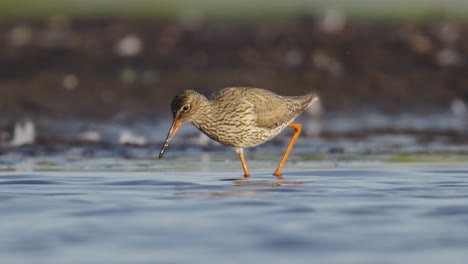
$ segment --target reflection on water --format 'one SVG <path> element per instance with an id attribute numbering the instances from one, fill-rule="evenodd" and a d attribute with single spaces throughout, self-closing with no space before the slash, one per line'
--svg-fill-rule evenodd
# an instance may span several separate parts
<path id="1" fill-rule="evenodd" d="M 291 163 L 285 171 L 286 182 L 278 181 L 271 174 L 269 167 L 260 161 L 252 161 L 252 179 L 247 180 L 240 178 L 241 168 L 219 170 L 215 161 L 210 169 L 189 164 L 190 169 L 182 170 L 154 165 L 145 172 L 135 169 L 150 161 L 117 159 L 114 164 L 121 164 L 121 171 L 97 171 L 86 168 L 74 171 L 58 171 L 0 172 L 0 254 L 4 263 L 71 263 L 138 263 L 243 263 L 247 262 L 296 263 L 369 263 L 465 263 L 468 253 L 468 168 L 464 165 L 407 165 L 375 164 L 370 167 L 364 164 L 344 165 L 337 168 L 318 163 L 298 165 Z M 179 161 L 169 158 L 167 162 L 173 165 Z M 231 163 L 221 163 L 230 168 Z"/>

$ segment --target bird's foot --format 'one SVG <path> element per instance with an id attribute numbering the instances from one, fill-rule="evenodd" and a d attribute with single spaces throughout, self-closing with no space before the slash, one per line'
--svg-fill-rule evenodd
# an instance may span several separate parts
<path id="1" fill-rule="evenodd" d="M 276 173 L 276 171 L 273 175 L 277 177 L 279 181 L 280 180 L 284 180 L 284 179 L 281 173 Z"/>

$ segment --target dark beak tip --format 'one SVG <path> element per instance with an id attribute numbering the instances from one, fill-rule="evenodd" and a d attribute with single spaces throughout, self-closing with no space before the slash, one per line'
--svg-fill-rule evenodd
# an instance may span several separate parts
<path id="1" fill-rule="evenodd" d="M 165 151 L 164 150 L 164 149 L 160 151 L 159 155 L 159 159 L 161 159 L 163 156 Z"/>

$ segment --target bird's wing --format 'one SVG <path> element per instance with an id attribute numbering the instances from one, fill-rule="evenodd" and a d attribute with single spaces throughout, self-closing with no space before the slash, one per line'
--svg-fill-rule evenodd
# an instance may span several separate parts
<path id="1" fill-rule="evenodd" d="M 228 115 L 241 113 L 245 116 L 251 116 L 253 124 L 255 126 L 267 129 L 273 129 L 286 123 L 290 122 L 305 110 L 313 101 L 313 95 L 299 96 L 292 97 L 284 96 L 280 96 L 267 90 L 252 88 L 245 88 L 236 87 L 232 88 L 225 88 L 219 90 L 212 95 L 211 100 L 221 102 L 232 111 L 227 113 Z M 232 105 L 232 109 L 228 107 Z"/>
<path id="2" fill-rule="evenodd" d="M 245 100 L 253 106 L 253 111 L 256 116 L 256 125 L 263 128 L 272 129 L 277 127 L 285 123 L 288 123 L 296 117 L 302 112 L 300 105 L 296 102 L 284 98 L 278 97 L 273 97 L 266 101 L 261 98 L 251 97 Z"/>

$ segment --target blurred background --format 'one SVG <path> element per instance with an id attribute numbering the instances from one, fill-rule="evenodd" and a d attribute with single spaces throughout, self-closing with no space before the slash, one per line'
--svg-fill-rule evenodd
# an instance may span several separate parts
<path id="1" fill-rule="evenodd" d="M 318 0 L 314 1 L 300 0 L 281 1 L 257 0 L 244 1 L 192 0 L 18 0 L 0 2 L 0 148 L 6 152 L 23 145 L 46 145 L 50 152 L 54 145 L 91 143 L 151 146 L 160 144 L 165 138 L 171 117 L 169 106 L 172 97 L 180 90 L 193 89 L 206 94 L 225 86 L 249 86 L 265 88 L 286 95 L 298 95 L 310 92 L 318 92 L 323 100 L 302 117 L 306 136 L 318 136 L 332 142 L 340 137 L 355 141 L 377 136 L 380 143 L 383 135 L 411 136 L 411 140 L 392 137 L 383 150 L 404 150 L 410 142 L 416 143 L 406 151 L 438 151 L 443 146 L 453 146 L 441 150 L 462 152 L 466 149 L 468 125 L 468 2 L 463 0 Z M 347 151 L 345 143 L 335 147 L 327 147 L 325 151 Z M 361 151 L 378 151 L 380 147 L 365 147 Z M 428 142 L 437 142 L 437 147 L 428 148 Z"/>

